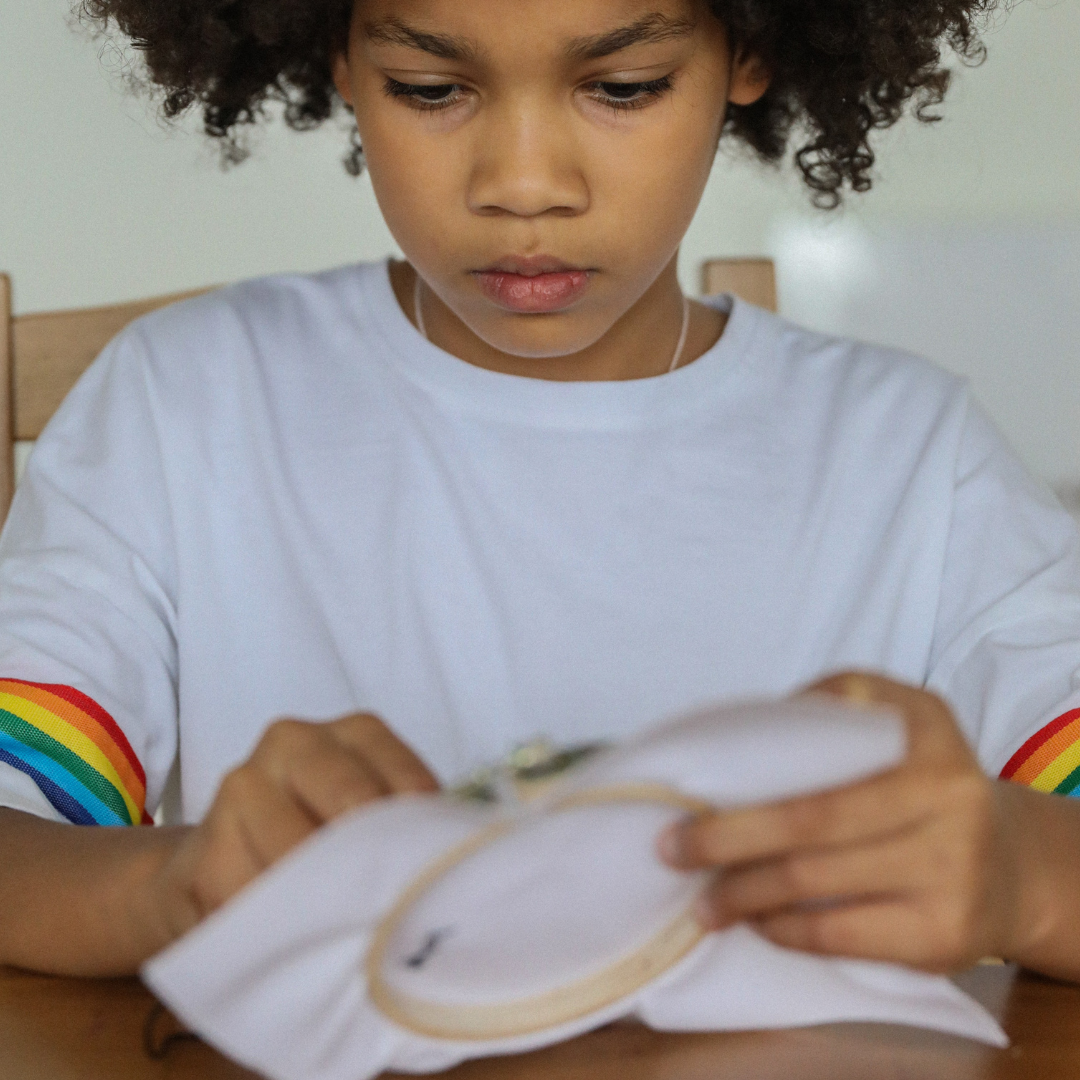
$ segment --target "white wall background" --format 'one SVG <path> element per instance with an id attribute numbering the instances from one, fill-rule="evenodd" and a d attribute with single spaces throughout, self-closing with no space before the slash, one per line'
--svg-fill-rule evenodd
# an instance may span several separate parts
<path id="1" fill-rule="evenodd" d="M 683 253 L 683 279 L 692 290 L 700 260 L 716 254 L 770 254 L 777 258 L 784 312 L 818 327 L 916 349 L 971 377 L 979 394 L 1033 468 L 1063 491 L 1080 491 L 1080 45 L 1080 0 L 1023 0 L 986 35 L 991 57 L 983 68 L 961 71 L 941 124 L 928 130 L 909 122 L 880 140 L 879 184 L 836 215 L 812 211 L 795 178 L 722 154 Z M 367 182 L 349 179 L 339 163 L 347 138 L 339 128 L 299 136 L 274 126 L 257 138 L 255 155 L 244 166 L 224 172 L 192 122 L 167 128 L 146 100 L 126 92 L 124 55 L 69 23 L 69 0 L 0 0 L 0 268 L 13 273 L 19 312 L 102 303 L 288 269 L 308 270 L 394 251 Z"/>

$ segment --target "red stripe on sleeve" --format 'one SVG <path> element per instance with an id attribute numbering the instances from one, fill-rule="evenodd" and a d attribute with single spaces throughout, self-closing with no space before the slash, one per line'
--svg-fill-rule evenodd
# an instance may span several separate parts
<path id="1" fill-rule="evenodd" d="M 1010 779 L 1019 769 L 1029 757 L 1058 732 L 1075 720 L 1080 717 L 1080 708 L 1070 711 L 1052 721 L 1025 742 L 1010 759 L 1000 773 L 1000 779 Z"/>
<path id="2" fill-rule="evenodd" d="M 145 791 L 146 785 L 145 772 L 142 765 L 123 732 L 109 713 L 96 703 L 92 698 L 69 686 L 57 684 L 45 684 L 16 679 L 7 679 L 8 682 L 35 687 L 46 691 L 64 700 L 88 714 L 105 729 L 123 754 L 142 783 Z"/>

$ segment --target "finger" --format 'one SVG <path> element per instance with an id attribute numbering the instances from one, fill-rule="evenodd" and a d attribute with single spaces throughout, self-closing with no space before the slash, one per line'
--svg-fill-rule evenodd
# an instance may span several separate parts
<path id="1" fill-rule="evenodd" d="M 437 792 L 440 785 L 435 777 L 415 752 L 378 718 L 369 714 L 355 714 L 330 723 L 326 727 L 339 741 L 361 755 L 367 765 L 384 781 L 388 794 Z"/>
<path id="2" fill-rule="evenodd" d="M 856 705 L 872 705 L 886 702 L 893 703 L 893 690 L 903 685 L 878 675 L 867 672 L 855 671 L 838 672 L 820 680 L 806 688 L 802 693 L 828 693 L 842 698 Z"/>
<path id="3" fill-rule="evenodd" d="M 807 688 L 803 693 L 823 693 L 839 697 L 856 705 L 893 707 L 905 717 L 908 733 L 908 759 L 915 762 L 950 756 L 972 761 L 974 757 L 947 703 L 935 694 L 924 689 L 900 683 L 879 675 L 862 672 L 842 672 L 822 680 Z"/>
<path id="4" fill-rule="evenodd" d="M 355 714 L 332 722 L 316 723 L 286 719 L 277 721 L 267 729 L 251 758 L 283 786 L 288 786 L 297 761 L 328 748 L 347 751 L 370 773 L 378 779 L 382 787 L 381 794 L 437 791 L 438 782 L 416 754 L 379 719 L 371 714 Z"/>
<path id="5" fill-rule="evenodd" d="M 245 843 L 260 871 L 275 862 L 310 836 L 320 824 L 293 792 L 276 782 L 252 762 L 230 773 L 222 785 L 219 798 L 238 839 Z"/>
<path id="6" fill-rule="evenodd" d="M 805 904 L 840 900 L 897 898 L 922 891 L 927 885 L 926 837 L 922 829 L 911 831 L 884 843 L 789 856 L 727 870 L 716 879 L 703 898 L 702 912 L 708 914 L 707 926 L 712 929 L 746 919 L 773 914 Z"/>
<path id="7" fill-rule="evenodd" d="M 918 907 L 900 901 L 888 899 L 815 910 L 787 911 L 756 920 L 751 925 L 763 936 L 777 945 L 815 954 L 854 957 L 869 960 L 894 962 L 939 973 L 961 970 L 976 962 L 981 954 L 979 949 L 965 948 L 959 940 L 947 940 L 928 932 L 925 918 Z"/>
<path id="8" fill-rule="evenodd" d="M 908 771 L 900 769 L 845 787 L 768 805 L 705 813 L 672 825 L 660 838 L 660 853 L 665 862 L 679 869 L 724 867 L 776 857 L 802 850 L 817 850 L 883 839 L 913 827 L 928 816 L 926 790 Z"/>
<path id="9" fill-rule="evenodd" d="M 225 778 L 209 814 L 193 839 L 191 894 L 203 914 L 215 909 L 238 892 L 274 861 L 308 836 L 316 826 L 305 810 L 259 770 L 248 764 L 232 772 Z"/>
<path id="10" fill-rule="evenodd" d="M 215 910 L 250 883 L 263 870 L 263 861 L 249 841 L 245 830 L 229 808 L 213 810 L 203 826 L 208 830 L 205 838 L 201 838 L 190 877 L 190 894 L 201 918 Z"/>
<path id="11" fill-rule="evenodd" d="M 290 763 L 283 779 L 295 796 L 318 822 L 325 823 L 349 811 L 392 793 L 388 783 L 365 759 L 333 738 L 328 737 L 308 748 L 307 752 Z"/>

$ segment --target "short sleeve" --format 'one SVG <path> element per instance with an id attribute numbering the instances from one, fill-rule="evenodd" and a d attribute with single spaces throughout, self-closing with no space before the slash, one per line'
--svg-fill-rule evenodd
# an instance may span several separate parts
<path id="1" fill-rule="evenodd" d="M 949 700 L 987 771 L 1047 791 L 1080 795 L 1080 534 L 1075 521 L 1028 472 L 979 408 L 970 400 L 956 462 L 954 500 L 940 593 L 931 666 L 927 686 Z"/>
<path id="2" fill-rule="evenodd" d="M 148 822 L 160 799 L 177 747 L 177 656 L 175 632 L 175 561 L 166 476 L 158 440 L 149 360 L 136 324 L 108 347 L 74 388 L 35 446 L 0 540 L 0 804 L 76 824 L 126 825 Z"/>

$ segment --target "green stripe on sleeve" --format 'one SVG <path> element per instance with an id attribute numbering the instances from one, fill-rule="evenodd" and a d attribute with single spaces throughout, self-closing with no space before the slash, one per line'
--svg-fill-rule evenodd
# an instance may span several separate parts
<path id="1" fill-rule="evenodd" d="M 1069 795 L 1080 785 L 1080 766 L 1078 766 L 1054 789 L 1054 793 Z"/>
<path id="2" fill-rule="evenodd" d="M 8 710 L 0 709 L 0 728 L 25 745 L 36 749 L 50 758 L 74 776 L 127 824 L 132 824 L 130 813 L 125 801 L 115 785 L 73 751 L 35 726 Z"/>

